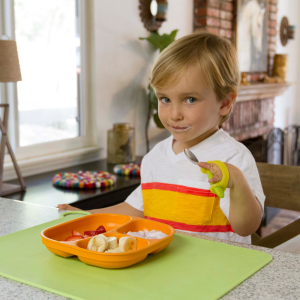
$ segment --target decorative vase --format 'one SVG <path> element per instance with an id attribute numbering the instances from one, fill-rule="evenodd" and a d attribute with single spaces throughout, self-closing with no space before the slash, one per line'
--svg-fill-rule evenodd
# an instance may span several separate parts
<path id="1" fill-rule="evenodd" d="M 287 71 L 288 55 L 286 54 L 275 54 L 273 67 L 272 76 L 277 76 L 279 77 L 285 82 L 286 73 Z"/>
<path id="2" fill-rule="evenodd" d="M 107 135 L 107 162 L 113 164 L 124 164 L 134 162 L 136 158 L 135 155 L 135 132 L 134 128 L 131 128 L 129 123 L 118 123 L 113 125 L 113 129 L 108 130 Z"/>

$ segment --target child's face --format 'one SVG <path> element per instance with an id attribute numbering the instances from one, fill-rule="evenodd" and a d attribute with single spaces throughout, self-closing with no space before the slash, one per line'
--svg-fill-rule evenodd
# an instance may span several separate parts
<path id="1" fill-rule="evenodd" d="M 189 71 L 184 73 L 173 86 L 161 89 L 155 89 L 156 95 L 159 101 L 158 108 L 159 117 L 166 129 L 172 133 L 176 141 L 186 144 L 186 147 L 191 147 L 203 140 L 215 132 L 218 128 L 220 116 L 228 113 L 230 108 L 224 110 L 224 102 L 218 100 L 214 91 L 206 87 L 203 80 L 200 72 L 197 66 L 196 66 L 189 69 Z"/>

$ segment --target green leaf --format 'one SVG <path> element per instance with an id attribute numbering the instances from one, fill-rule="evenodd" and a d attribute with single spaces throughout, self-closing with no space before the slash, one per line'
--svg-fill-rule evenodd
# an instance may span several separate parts
<path id="1" fill-rule="evenodd" d="M 157 126 L 157 127 L 161 128 L 165 128 L 161 122 L 159 118 L 158 113 L 157 113 L 153 115 L 154 120 Z"/>
<path id="2" fill-rule="evenodd" d="M 174 41 L 177 34 L 178 30 L 173 30 L 170 34 L 166 34 L 160 35 L 157 31 L 152 33 L 149 37 L 145 38 L 138 38 L 141 40 L 146 40 L 156 47 L 161 52 Z M 158 100 L 150 84 L 149 83 L 148 89 L 149 87 L 149 93 L 148 98 L 150 102 L 150 105 L 151 113 L 156 124 L 158 128 L 164 128 L 164 127 L 160 120 L 158 116 Z"/>
<path id="3" fill-rule="evenodd" d="M 159 128 L 164 128 L 164 127 L 160 120 L 158 116 L 158 100 L 150 84 L 149 85 L 149 99 L 151 106 L 151 108 L 152 112 L 154 121 Z"/>
<path id="4" fill-rule="evenodd" d="M 173 40 L 174 41 L 177 34 L 178 30 L 175 30 L 171 32 L 170 36 Z"/>
<path id="5" fill-rule="evenodd" d="M 157 31 L 152 33 L 151 34 L 148 38 L 138 38 L 141 40 L 146 40 L 149 42 L 162 52 L 162 51 L 174 41 L 178 30 L 175 30 L 170 33 L 171 34 L 166 34 L 160 35 Z"/>
<path id="6" fill-rule="evenodd" d="M 158 109 L 158 100 L 155 94 L 153 89 L 152 88 L 150 84 L 149 86 L 149 98 L 151 105 L 151 107 L 152 109 L 157 111 Z"/>

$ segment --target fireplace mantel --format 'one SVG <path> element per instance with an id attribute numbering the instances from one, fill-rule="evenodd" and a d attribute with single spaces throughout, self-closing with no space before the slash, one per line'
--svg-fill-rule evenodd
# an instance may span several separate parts
<path id="1" fill-rule="evenodd" d="M 287 83 L 255 83 L 248 85 L 243 85 L 239 86 L 238 91 L 237 102 L 264 99 L 273 98 L 282 94 L 292 83 L 291 83 L 285 82 Z"/>
<path id="2" fill-rule="evenodd" d="M 293 83 L 267 83 L 258 82 L 248 85 L 243 85 L 239 86 L 238 91 L 237 102 L 234 107 L 232 116 L 224 123 L 222 124 L 222 128 L 239 141 L 243 141 L 249 139 L 261 136 L 266 139 L 270 131 L 274 126 L 274 101 L 275 97 L 281 95 Z"/>

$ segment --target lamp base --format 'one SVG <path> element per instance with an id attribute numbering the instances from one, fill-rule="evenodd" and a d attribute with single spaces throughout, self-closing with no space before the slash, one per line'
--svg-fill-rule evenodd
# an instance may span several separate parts
<path id="1" fill-rule="evenodd" d="M 24 190 L 21 186 L 13 184 L 2 183 L 2 188 L 0 192 L 0 196 L 2 196 L 15 193 L 19 192 Z"/>

